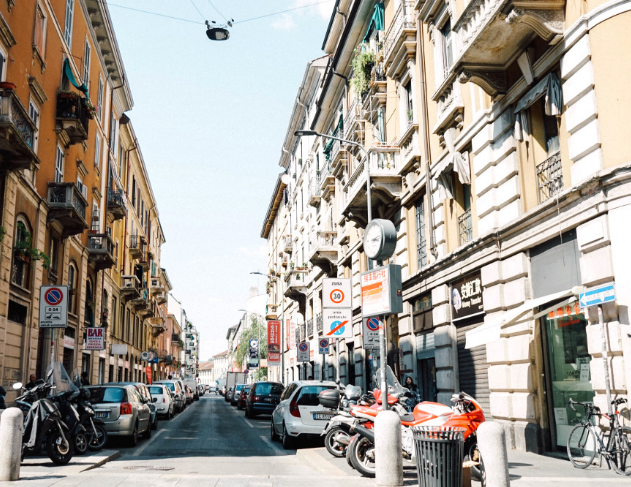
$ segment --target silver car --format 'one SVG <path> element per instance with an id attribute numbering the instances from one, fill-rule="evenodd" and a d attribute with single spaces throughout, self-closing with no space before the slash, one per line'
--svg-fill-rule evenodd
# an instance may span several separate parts
<path id="1" fill-rule="evenodd" d="M 150 438 L 152 430 L 150 420 L 151 412 L 148 403 L 141 396 L 136 387 L 132 385 L 106 385 L 89 386 L 90 398 L 96 417 L 103 421 L 109 436 L 120 436 L 127 437 L 130 446 L 135 446 L 138 441 L 138 437 L 141 433 L 144 438 Z"/>

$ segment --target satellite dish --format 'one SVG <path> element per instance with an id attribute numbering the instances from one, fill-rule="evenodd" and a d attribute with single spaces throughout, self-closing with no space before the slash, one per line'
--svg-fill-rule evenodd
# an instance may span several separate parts
<path id="1" fill-rule="evenodd" d="M 149 352 L 145 351 L 141 353 L 140 357 L 142 361 L 148 361 L 149 359 Z"/>

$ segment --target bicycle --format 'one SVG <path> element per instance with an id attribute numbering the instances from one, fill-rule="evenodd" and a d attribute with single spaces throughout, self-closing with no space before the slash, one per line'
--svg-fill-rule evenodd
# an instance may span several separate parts
<path id="1" fill-rule="evenodd" d="M 586 418 L 574 427 L 569 434 L 567 444 L 567 450 L 569 458 L 574 467 L 583 469 L 592 464 L 597 452 L 600 456 L 601 467 L 603 457 L 605 458 L 609 467 L 614 469 L 619 474 L 631 477 L 631 428 L 620 425 L 618 405 L 628 401 L 622 398 L 611 401 L 615 411 L 612 417 L 602 413 L 599 408 L 590 403 L 585 403 L 574 401 L 570 398 L 569 405 L 576 412 L 574 405 L 583 406 Z M 609 433 L 599 432 L 591 421 L 591 417 L 606 418 L 609 422 Z"/>

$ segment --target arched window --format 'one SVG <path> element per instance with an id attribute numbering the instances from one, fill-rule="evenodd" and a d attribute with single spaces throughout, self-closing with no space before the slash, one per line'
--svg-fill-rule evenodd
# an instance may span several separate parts
<path id="1" fill-rule="evenodd" d="M 18 216 L 16 223 L 11 281 L 14 284 L 24 288 L 28 288 L 30 283 L 29 281 L 30 273 L 30 250 L 32 247 L 32 239 L 30 230 L 30 226 L 24 216 Z"/>
<path id="2" fill-rule="evenodd" d="M 78 274 L 76 265 L 74 262 L 70 262 L 68 270 L 68 282 L 69 292 L 68 309 L 71 314 L 76 314 L 77 290 L 77 278 Z"/>
<path id="3" fill-rule="evenodd" d="M 93 295 L 91 279 L 86 279 L 86 293 L 85 314 L 84 321 L 87 326 L 94 327 L 94 310 L 96 304 Z"/>

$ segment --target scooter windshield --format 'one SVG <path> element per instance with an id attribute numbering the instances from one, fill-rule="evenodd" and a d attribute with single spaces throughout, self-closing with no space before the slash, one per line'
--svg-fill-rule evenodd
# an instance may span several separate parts
<path id="1" fill-rule="evenodd" d="M 79 390 L 76 385 L 72 382 L 70 377 L 61 362 L 53 362 L 49 368 L 47 374 L 47 382 L 56 388 L 50 391 L 54 395 L 61 393 L 70 391 L 74 392 L 78 392 Z"/>
<path id="2" fill-rule="evenodd" d="M 409 391 L 409 390 L 401 385 L 394 374 L 389 366 L 386 366 L 386 376 L 388 387 L 388 394 L 403 394 Z M 381 387 L 382 379 L 382 374 L 383 368 L 379 368 L 377 372 L 377 387 Z"/>

